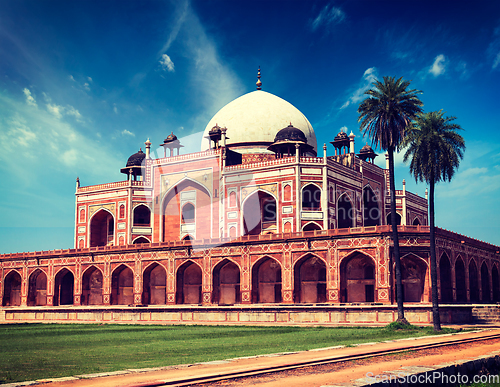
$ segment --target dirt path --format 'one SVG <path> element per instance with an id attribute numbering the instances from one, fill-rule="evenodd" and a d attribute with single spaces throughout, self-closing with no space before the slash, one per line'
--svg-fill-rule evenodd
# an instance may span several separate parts
<path id="1" fill-rule="evenodd" d="M 311 367 L 262 376 L 210 384 L 205 385 L 222 386 L 232 386 L 255 385 L 265 387 L 284 386 L 290 387 L 301 386 L 318 386 L 332 384 L 344 383 L 364 377 L 369 372 L 374 375 L 391 370 L 395 370 L 405 366 L 430 366 L 473 357 L 477 357 L 500 349 L 500 338 L 479 343 L 460 344 L 448 348 L 444 347 L 379 357 L 371 357 L 367 359 L 352 361 L 317 367 Z M 487 331 L 460 334 L 451 336 L 427 337 L 343 348 L 308 351 L 280 356 L 263 356 L 254 358 L 238 359 L 226 362 L 217 362 L 210 364 L 200 364 L 159 371 L 135 373 L 123 375 L 49 383 L 47 387 L 88 387 L 92 386 L 107 387 L 128 387 L 146 385 L 154 382 L 172 380 L 181 378 L 247 370 L 278 365 L 287 365 L 299 362 L 315 360 L 332 357 L 339 357 L 372 352 L 378 350 L 404 350 L 413 345 L 471 338 L 483 337 L 493 333 L 500 333 L 500 328 Z"/>

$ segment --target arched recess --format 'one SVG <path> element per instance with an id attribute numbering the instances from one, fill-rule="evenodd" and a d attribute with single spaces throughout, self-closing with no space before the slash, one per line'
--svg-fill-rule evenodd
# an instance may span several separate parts
<path id="1" fill-rule="evenodd" d="M 367 227 L 380 225 L 381 212 L 379 207 L 379 203 L 375 194 L 368 184 L 363 190 L 363 212 L 364 226 Z"/>
<path id="2" fill-rule="evenodd" d="M 190 260 L 181 265 L 177 271 L 176 280 L 176 303 L 181 304 L 202 304 L 202 271 L 199 265 Z"/>
<path id="3" fill-rule="evenodd" d="M 427 271 L 427 265 L 422 259 L 413 255 L 406 255 L 401 260 L 402 273 L 403 295 L 404 302 L 419 302 L 424 301 L 424 295 L 425 279 Z"/>
<path id="4" fill-rule="evenodd" d="M 456 290 L 457 302 L 462 303 L 466 303 L 467 301 L 466 277 L 465 265 L 461 257 L 457 257 L 455 264 L 455 278 Z"/>
<path id="5" fill-rule="evenodd" d="M 292 188 L 290 184 L 286 184 L 283 189 L 283 201 L 287 202 L 292 201 Z"/>
<path id="6" fill-rule="evenodd" d="M 103 305 L 103 277 L 102 273 L 100 269 L 94 266 L 91 266 L 85 270 L 82 279 L 82 294 L 81 301 L 82 305 Z"/>
<path id="7" fill-rule="evenodd" d="M 281 293 L 282 285 L 281 266 L 279 262 L 272 258 L 268 257 L 263 257 L 252 266 L 252 303 L 280 303 L 282 299 Z"/>
<path id="8" fill-rule="evenodd" d="M 317 223 L 313 222 L 309 222 L 304 226 L 302 230 L 305 231 L 309 231 L 320 230 L 322 229 Z"/>
<path id="9" fill-rule="evenodd" d="M 143 285 L 142 300 L 143 304 L 152 305 L 166 305 L 166 272 L 165 268 L 157 263 L 152 263 L 144 270 L 143 277 Z"/>
<path id="10" fill-rule="evenodd" d="M 299 303 L 321 303 L 326 302 L 326 266 L 323 260 L 311 254 L 307 254 L 296 263 L 294 267 L 294 302 Z"/>
<path id="11" fill-rule="evenodd" d="M 4 279 L 4 289 L 2 305 L 5 306 L 21 306 L 21 283 L 22 283 L 20 274 L 17 271 L 13 270 L 7 274 Z"/>
<path id="12" fill-rule="evenodd" d="M 73 302 L 74 292 L 74 276 L 72 272 L 66 268 L 62 268 L 56 275 L 55 278 L 55 282 L 54 297 L 53 302 L 54 306 L 61 305 L 72 305 L 74 301 Z"/>
<path id="13" fill-rule="evenodd" d="M 304 186 L 301 191 L 302 195 L 302 210 L 309 211 L 317 211 L 321 210 L 321 189 L 316 185 L 311 183 Z"/>
<path id="14" fill-rule="evenodd" d="M 110 212 L 105 209 L 101 209 L 95 213 L 90 221 L 90 247 L 101 246 L 105 246 L 113 243 L 114 237 L 114 216 Z"/>
<path id="15" fill-rule="evenodd" d="M 238 266 L 230 260 L 226 259 L 216 265 L 213 271 L 213 302 L 222 305 L 232 305 L 240 302 L 240 271 Z"/>
<path id="16" fill-rule="evenodd" d="M 45 273 L 41 269 L 37 269 L 29 276 L 29 283 L 27 305 L 30 306 L 43 306 L 47 304 L 47 277 Z"/>
<path id="17" fill-rule="evenodd" d="M 128 267 L 126 265 L 122 264 L 114 270 L 112 274 L 111 303 L 113 305 L 128 305 L 133 304 L 134 300 L 133 287 L 134 282 L 134 278 L 132 270 Z"/>
<path id="18" fill-rule="evenodd" d="M 354 217 L 354 212 L 353 207 L 348 195 L 344 192 L 339 198 L 337 202 L 337 216 L 338 228 L 348 228 L 353 227 Z"/>
<path id="19" fill-rule="evenodd" d="M 473 258 L 472 258 L 469 264 L 469 281 L 470 301 L 473 303 L 478 303 L 479 301 L 479 287 L 478 272 L 476 264 Z"/>
<path id="20" fill-rule="evenodd" d="M 450 261 L 447 254 L 443 253 L 439 261 L 439 274 L 440 282 L 441 296 L 440 303 L 448 303 L 453 302 L 452 284 L 451 282 L 452 278 L 451 273 L 451 266 Z"/>
<path id="21" fill-rule="evenodd" d="M 138 237 L 133 240 L 133 244 L 142 244 L 151 243 L 149 239 L 143 236 L 139 237 Z"/>
<path id="22" fill-rule="evenodd" d="M 189 202 L 185 204 L 184 204 L 181 211 L 181 223 L 184 224 L 188 224 L 195 223 L 195 208 L 193 204 Z"/>
<path id="23" fill-rule="evenodd" d="M 178 240 L 188 233 L 194 235 L 196 239 L 208 238 L 212 238 L 212 209 L 211 196 L 209 191 L 202 183 L 186 178 L 166 192 L 162 202 L 162 216 L 161 229 L 162 241 L 171 241 Z M 188 213 L 183 214 L 182 209 L 189 202 L 194 208 L 193 222 L 186 222 Z"/>
<path id="24" fill-rule="evenodd" d="M 481 266 L 481 278 L 482 300 L 480 300 L 484 303 L 490 303 L 491 301 L 490 290 L 489 271 L 486 262 L 483 262 Z"/>
<path id="25" fill-rule="evenodd" d="M 375 273 L 375 263 L 372 258 L 360 252 L 356 252 L 350 256 L 343 259 L 340 265 L 340 279 L 341 301 L 344 302 L 375 302 L 375 292 L 376 288 Z"/>
<path id="26" fill-rule="evenodd" d="M 243 203 L 243 229 L 245 235 L 257 235 L 262 233 L 277 232 L 277 213 L 276 198 L 270 193 L 260 190 L 254 192 L 245 199 Z"/>
<path id="27" fill-rule="evenodd" d="M 500 301 L 500 284 L 499 273 L 497 265 L 495 263 L 492 268 L 492 275 L 493 295 L 493 299 L 492 301 L 496 303 Z"/>
<path id="28" fill-rule="evenodd" d="M 412 225 L 416 226 L 421 224 L 419 218 L 417 217 L 415 217 L 412 223 Z"/>
<path id="29" fill-rule="evenodd" d="M 139 204 L 134 208 L 133 213 L 133 225 L 139 227 L 150 227 L 151 223 L 151 211 L 149 207 L 143 204 Z"/>
<path id="30" fill-rule="evenodd" d="M 401 225 L 401 216 L 397 211 L 396 213 L 396 223 L 397 225 Z M 391 225 L 391 213 L 388 213 L 386 219 L 386 223 L 387 225 Z"/>

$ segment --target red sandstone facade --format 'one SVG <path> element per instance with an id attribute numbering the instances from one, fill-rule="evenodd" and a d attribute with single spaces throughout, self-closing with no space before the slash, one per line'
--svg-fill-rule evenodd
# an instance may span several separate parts
<path id="1" fill-rule="evenodd" d="M 75 214 L 75 249 L 0 255 L 0 297 L 3 307 L 26 306 L 194 305 L 293 304 L 392 304 L 395 299 L 391 233 L 387 221 L 390 207 L 388 191 L 388 171 L 377 166 L 361 154 L 354 154 L 354 135 L 339 134 L 334 142 L 335 155 L 327 156 L 326 145 L 320 158 L 305 138 L 293 139 L 298 130 L 290 125 L 278 133 L 291 133 L 291 138 L 270 143 L 251 141 L 226 145 L 226 129 L 217 132 L 218 125 L 210 131 L 213 148 L 201 152 L 151 159 L 150 142 L 146 142 L 146 153 L 133 154 L 122 171 L 128 175 L 126 181 L 83 187 L 77 182 Z M 443 230 L 437 230 L 437 240 L 440 299 L 442 303 L 486 303 L 500 301 L 499 275 L 500 261 L 499 247 Z M 403 190 L 397 191 L 397 208 L 400 221 L 400 240 L 405 303 L 430 303 L 429 237 L 427 200 L 405 190 L 403 182 Z M 173 134 L 163 146 L 181 147 Z M 255 149 L 264 145 L 264 149 L 277 149 L 276 155 Z"/>

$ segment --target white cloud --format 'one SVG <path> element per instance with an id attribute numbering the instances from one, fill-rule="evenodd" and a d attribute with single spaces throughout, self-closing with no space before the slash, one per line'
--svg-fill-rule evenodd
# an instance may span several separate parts
<path id="1" fill-rule="evenodd" d="M 74 75 L 69 75 L 69 79 L 72 81 L 76 82 L 76 81 L 73 76 Z"/>
<path id="2" fill-rule="evenodd" d="M 366 70 L 363 75 L 361 80 L 359 82 L 357 87 L 351 94 L 345 103 L 341 106 L 341 110 L 347 107 L 352 104 L 358 103 L 366 97 L 364 93 L 372 87 L 372 83 L 377 80 L 377 71 L 375 67 L 371 67 Z"/>
<path id="3" fill-rule="evenodd" d="M 175 71 L 174 66 L 174 64 L 170 57 L 166 54 L 163 54 L 160 61 L 161 66 L 164 71 L 174 72 Z"/>
<path id="4" fill-rule="evenodd" d="M 78 110 L 73 107 L 74 106 L 68 105 L 66 109 L 66 114 L 69 115 L 74 116 L 78 121 L 82 121 L 82 117 Z"/>
<path id="5" fill-rule="evenodd" d="M 493 62 L 492 68 L 495 69 L 500 65 L 500 51 L 496 56 Z"/>
<path id="6" fill-rule="evenodd" d="M 135 137 L 135 134 L 125 129 L 121 132 L 121 134 L 130 136 Z"/>
<path id="7" fill-rule="evenodd" d="M 115 114 L 118 114 L 118 110 L 115 102 L 113 105 L 113 110 Z"/>
<path id="8" fill-rule="evenodd" d="M 446 58 L 443 54 L 437 55 L 433 63 L 429 69 L 429 73 L 430 73 L 435 77 L 436 77 L 445 73 L 446 69 L 447 62 L 448 62 Z"/>
<path id="9" fill-rule="evenodd" d="M 62 118 L 62 112 L 64 108 L 55 104 L 47 104 L 47 111 L 49 112 L 57 118 L 59 119 Z"/>
<path id="10" fill-rule="evenodd" d="M 324 26 L 329 28 L 333 25 L 339 24 L 344 20 L 346 16 L 342 9 L 338 7 L 333 6 L 332 4 L 329 4 L 324 7 L 312 22 L 311 25 L 313 30 L 317 30 L 319 27 Z"/>
<path id="11" fill-rule="evenodd" d="M 90 91 L 90 87 L 89 83 L 85 82 L 83 86 L 85 90 Z"/>
<path id="12" fill-rule="evenodd" d="M 26 103 L 29 105 L 37 107 L 37 104 L 34 98 L 31 94 L 30 90 L 26 88 L 24 88 L 23 91 L 26 97 Z"/>

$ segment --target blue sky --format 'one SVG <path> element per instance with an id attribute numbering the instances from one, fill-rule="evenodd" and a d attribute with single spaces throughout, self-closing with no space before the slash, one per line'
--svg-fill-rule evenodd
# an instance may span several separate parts
<path id="1" fill-rule="evenodd" d="M 186 150 L 198 151 L 203 129 L 214 113 L 236 97 L 254 90 L 258 65 L 262 68 L 263 89 L 287 100 L 303 112 L 314 127 L 319 144 L 327 143 L 329 155 L 333 153 L 330 143 L 342 127 L 356 134 L 356 151 L 366 144 L 359 131 L 357 108 L 372 81 L 388 75 L 412 80 L 411 86 L 424 92 L 421 96 L 426 111 L 443 109 L 461 125 L 468 150 L 453 181 L 436 185 L 437 226 L 500 245 L 500 127 L 498 89 L 500 85 L 500 1 L 207 1 L 108 1 L 5 0 L 0 3 L 0 113 L 0 253 L 73 247 L 75 177 L 79 176 L 83 186 L 122 180 L 120 170 L 148 137 L 156 148 L 171 131 L 181 137 Z M 415 183 L 399 155 L 395 174 L 399 188 L 404 178 L 408 189 L 423 196 L 426 186 Z M 382 155 L 378 164 L 385 165 Z"/>

